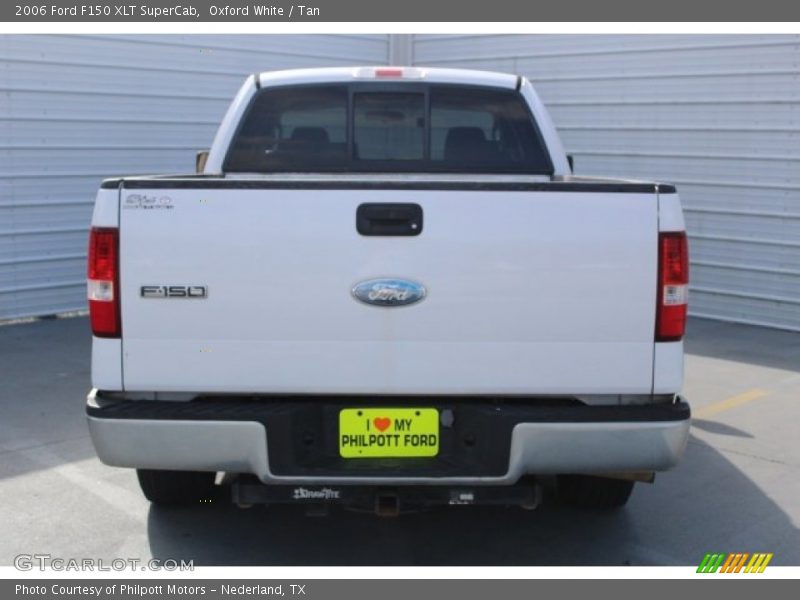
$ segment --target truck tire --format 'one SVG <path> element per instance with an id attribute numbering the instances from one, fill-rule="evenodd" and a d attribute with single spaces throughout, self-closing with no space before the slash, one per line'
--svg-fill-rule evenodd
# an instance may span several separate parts
<path id="1" fill-rule="evenodd" d="M 634 485 L 634 481 L 601 477 L 580 475 L 558 475 L 557 480 L 557 495 L 560 501 L 568 505 L 581 508 L 608 509 L 614 509 L 624 506 L 631 495 Z"/>
<path id="2" fill-rule="evenodd" d="M 145 497 L 154 504 L 163 505 L 185 505 L 209 502 L 215 497 L 215 472 L 168 471 L 163 470 L 137 469 L 137 474 L 140 487 Z"/>

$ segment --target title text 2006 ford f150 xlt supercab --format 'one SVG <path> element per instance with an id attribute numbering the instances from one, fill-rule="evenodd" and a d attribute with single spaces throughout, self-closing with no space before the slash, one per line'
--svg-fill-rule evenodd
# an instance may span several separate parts
<path id="1" fill-rule="evenodd" d="M 574 177 L 552 121 L 528 80 L 512 75 L 444 69 L 369 67 L 269 72 L 249 77 L 231 103 L 199 174 L 106 179 L 97 196 L 90 237 L 88 294 L 93 335 L 92 389 L 87 408 L 91 437 L 102 462 L 137 469 L 144 494 L 156 503 L 194 503 L 227 488 L 238 504 L 290 502 L 374 508 L 383 515 L 422 505 L 496 503 L 535 506 L 543 484 L 553 483 L 560 499 L 576 506 L 615 507 L 626 503 L 634 483 L 675 465 L 686 447 L 690 408 L 680 396 L 688 277 L 687 244 L 678 196 L 671 184 Z"/>

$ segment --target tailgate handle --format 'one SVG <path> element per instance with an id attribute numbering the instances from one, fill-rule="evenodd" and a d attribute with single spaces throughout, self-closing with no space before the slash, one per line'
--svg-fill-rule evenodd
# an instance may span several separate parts
<path id="1" fill-rule="evenodd" d="M 358 205 L 356 217 L 357 232 L 365 236 L 415 236 L 421 233 L 423 226 L 423 212 L 420 205 L 411 203 L 367 203 Z"/>

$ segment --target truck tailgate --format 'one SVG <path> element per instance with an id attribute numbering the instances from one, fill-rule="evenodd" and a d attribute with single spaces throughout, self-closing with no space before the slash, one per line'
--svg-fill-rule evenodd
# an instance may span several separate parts
<path id="1" fill-rule="evenodd" d="M 583 191 L 540 191 L 497 189 L 262 189 L 241 185 L 228 188 L 122 189 L 120 198 L 121 290 L 124 389 L 128 390 L 251 393 L 453 394 L 512 394 L 649 393 L 652 389 L 657 266 L 658 207 L 656 194 Z M 418 203 L 424 211 L 424 228 L 418 236 L 361 236 L 356 229 L 356 209 L 361 203 Z M 380 276 L 407 279 L 424 284 L 428 297 L 414 305 L 381 308 L 357 301 L 350 292 L 357 283 Z M 207 286 L 206 298 L 142 297 L 142 286 Z"/>

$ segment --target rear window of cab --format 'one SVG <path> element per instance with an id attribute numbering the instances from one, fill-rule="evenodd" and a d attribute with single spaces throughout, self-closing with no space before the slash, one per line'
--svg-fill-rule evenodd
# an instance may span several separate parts
<path id="1" fill-rule="evenodd" d="M 382 172 L 551 174 L 553 170 L 549 155 L 525 100 L 517 91 L 495 88 L 447 85 L 355 86 L 324 84 L 261 89 L 252 101 L 235 135 L 224 164 L 224 171 L 260 173 L 292 172 Z"/>

